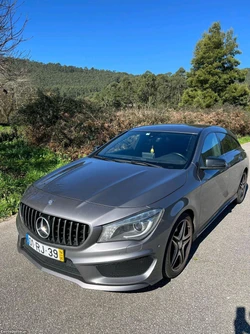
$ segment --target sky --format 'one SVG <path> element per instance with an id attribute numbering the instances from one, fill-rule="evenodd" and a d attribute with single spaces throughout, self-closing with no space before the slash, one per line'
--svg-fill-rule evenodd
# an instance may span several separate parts
<path id="1" fill-rule="evenodd" d="M 148 70 L 156 74 L 170 72 L 174 73 L 182 66 L 188 71 L 196 43 L 209 28 L 213 22 L 219 21 L 224 31 L 233 28 L 239 47 L 243 54 L 237 57 L 241 62 L 240 68 L 250 67 L 250 0 L 244 0 L 148 0 L 24 0 L 20 0 L 20 4 L 17 10 L 17 15 L 21 15 L 19 22 L 27 17 L 28 21 L 24 34 L 26 41 L 20 45 L 19 50 L 27 52 L 31 60 L 47 63 L 57 63 L 82 67 L 102 69 L 137 74 L 141 74 Z"/>

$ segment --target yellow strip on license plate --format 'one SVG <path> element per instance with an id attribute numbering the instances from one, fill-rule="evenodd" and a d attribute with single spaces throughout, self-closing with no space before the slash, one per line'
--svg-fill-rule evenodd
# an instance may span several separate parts
<path id="1" fill-rule="evenodd" d="M 58 249 L 59 259 L 62 263 L 63 262 L 65 261 L 64 254 L 64 250 L 60 249 Z"/>

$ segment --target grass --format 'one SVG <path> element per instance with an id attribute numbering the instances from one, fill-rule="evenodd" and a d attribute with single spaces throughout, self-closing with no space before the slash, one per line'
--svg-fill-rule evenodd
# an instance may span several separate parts
<path id="1" fill-rule="evenodd" d="M 11 130 L 11 127 L 9 126 L 4 126 L 0 125 L 0 133 L 3 132 L 8 132 L 8 134 Z"/>
<path id="2" fill-rule="evenodd" d="M 247 136 L 243 137 L 239 137 L 238 139 L 241 145 L 242 144 L 250 142 L 250 136 Z"/>
<path id="3" fill-rule="evenodd" d="M 11 141 L 5 141 L 0 143 L 0 157 L 1 155 L 0 164 L 0 220 L 16 213 L 18 209 L 18 205 L 21 197 L 26 188 L 36 180 L 51 171 L 69 162 L 69 158 L 54 153 L 48 149 L 34 147 L 29 145 L 20 139 L 15 139 Z"/>

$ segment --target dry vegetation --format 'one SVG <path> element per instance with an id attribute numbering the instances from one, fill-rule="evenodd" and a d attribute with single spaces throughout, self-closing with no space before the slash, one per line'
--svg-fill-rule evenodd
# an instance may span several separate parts
<path id="1" fill-rule="evenodd" d="M 146 125 L 150 124 L 179 123 L 189 124 L 214 125 L 225 127 L 229 129 L 240 137 L 250 134 L 250 113 L 240 109 L 230 107 L 226 109 L 219 108 L 207 111 L 183 111 L 167 110 L 163 111 L 157 110 L 137 110 L 137 109 L 122 111 L 112 114 L 104 114 L 100 117 L 96 118 L 90 118 L 81 121 L 81 117 L 76 117 L 71 120 L 71 126 L 66 131 L 66 136 L 71 138 L 71 144 L 68 146 L 66 138 L 62 138 L 62 132 L 59 137 L 56 130 L 50 140 L 49 145 L 52 149 L 61 151 L 63 142 L 66 144 L 64 148 L 71 157 L 74 158 L 90 153 L 94 147 L 103 144 L 116 135 L 133 127 Z"/>
<path id="2" fill-rule="evenodd" d="M 83 100 L 77 100 L 57 94 L 48 95 L 40 91 L 38 97 L 27 105 L 19 109 L 13 122 L 14 125 L 22 128 L 24 137 L 30 144 L 38 146 L 47 146 L 56 151 L 60 151 L 69 154 L 73 159 L 91 152 L 95 146 L 101 145 L 120 133 L 134 127 L 151 124 L 177 123 L 217 125 L 222 126 L 229 129 L 239 136 L 245 136 L 250 134 L 250 112 L 240 107 L 236 107 L 228 105 L 206 109 L 196 109 L 189 107 L 189 109 L 128 109 L 120 111 L 115 111 L 104 109 L 91 101 Z"/>

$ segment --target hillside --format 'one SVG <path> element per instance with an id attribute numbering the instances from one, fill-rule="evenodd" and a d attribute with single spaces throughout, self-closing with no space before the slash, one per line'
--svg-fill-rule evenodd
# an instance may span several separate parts
<path id="1" fill-rule="evenodd" d="M 92 68 L 91 69 L 72 66 L 63 66 L 58 63 L 50 63 L 46 64 L 34 61 L 18 59 L 17 64 L 19 68 L 25 68 L 25 70 L 35 86 L 42 89 L 59 89 L 60 93 L 64 93 L 69 96 L 76 97 L 83 97 L 100 91 L 109 84 L 113 82 L 120 82 L 121 78 L 125 76 L 130 76 L 126 73 L 124 73 L 106 70 L 99 70 Z"/>
<path id="2" fill-rule="evenodd" d="M 73 98 L 80 98 L 93 95 L 95 93 L 99 93 L 97 98 L 102 101 L 104 106 L 121 107 L 127 107 L 133 105 L 142 105 L 150 103 L 152 106 L 161 104 L 173 107 L 177 106 L 181 99 L 182 94 L 186 86 L 186 72 L 182 67 L 174 74 L 170 73 L 154 75 L 153 73 L 147 71 L 142 75 L 133 75 L 123 72 L 118 72 L 106 70 L 102 70 L 83 68 L 72 66 L 64 66 L 58 63 L 50 63 L 46 64 L 34 61 L 19 59 L 15 59 L 15 67 L 22 68 L 30 79 L 33 87 L 37 87 L 44 91 L 45 90 L 57 89 L 61 94 L 65 94 Z M 250 85 L 250 68 L 248 68 L 248 73 L 245 81 Z"/>

